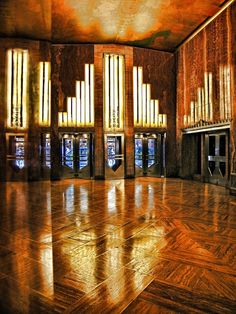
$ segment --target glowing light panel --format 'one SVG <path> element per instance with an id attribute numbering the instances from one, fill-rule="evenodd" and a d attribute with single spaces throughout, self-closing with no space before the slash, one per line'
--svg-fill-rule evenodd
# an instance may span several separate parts
<path id="1" fill-rule="evenodd" d="M 23 49 L 9 49 L 7 52 L 7 68 L 8 66 L 7 75 L 7 104 L 8 112 L 7 123 L 8 127 L 17 128 L 25 128 L 27 123 L 27 87 L 28 65 L 28 51 Z"/>

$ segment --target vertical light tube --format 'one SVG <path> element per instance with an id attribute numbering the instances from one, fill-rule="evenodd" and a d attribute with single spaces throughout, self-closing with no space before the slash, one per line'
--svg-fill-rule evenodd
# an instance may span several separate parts
<path id="1" fill-rule="evenodd" d="M 134 126 L 137 126 L 138 122 L 137 124 L 138 120 L 137 116 L 138 110 L 138 93 L 137 89 L 138 91 L 137 80 L 137 68 L 135 65 L 133 68 L 133 104 L 134 108 L 133 106 L 134 114 Z"/>
<path id="2" fill-rule="evenodd" d="M 219 77 L 220 93 L 220 97 L 219 102 L 220 102 L 219 106 L 220 114 L 220 119 L 223 120 L 224 116 L 224 97 L 223 86 L 224 82 L 223 75 L 223 68 L 220 64 L 219 71 Z"/>
<path id="3" fill-rule="evenodd" d="M 44 66 L 43 62 L 40 62 L 40 73 L 39 90 L 39 123 L 42 124 L 43 124 L 43 66 Z"/>
<path id="4" fill-rule="evenodd" d="M 17 87 L 16 89 L 17 83 L 17 53 L 14 49 L 13 52 L 13 87 L 12 85 L 13 91 L 12 108 L 12 119 L 13 121 L 12 126 L 16 127 L 19 126 L 18 123 L 19 119 L 18 115 L 17 98 Z"/>
<path id="5" fill-rule="evenodd" d="M 81 81 L 81 121 L 82 125 L 85 125 L 85 85 L 84 81 Z"/>
<path id="6" fill-rule="evenodd" d="M 68 126 L 68 113 L 67 112 L 63 112 L 63 119 L 64 121 L 63 126 Z"/>
<path id="7" fill-rule="evenodd" d="M 167 126 L 167 115 L 165 114 L 162 115 L 162 121 L 163 119 L 162 123 L 163 121 L 163 127 L 166 128 Z"/>
<path id="8" fill-rule="evenodd" d="M 44 64 L 45 68 L 45 72 L 44 85 L 44 124 L 48 125 L 48 97 L 49 92 L 48 87 L 49 87 L 48 83 L 49 77 L 49 69 L 48 65 L 49 66 L 48 62 L 45 62 Z"/>
<path id="9" fill-rule="evenodd" d="M 157 99 L 154 100 L 155 106 L 155 118 L 154 123 L 157 128 L 159 125 L 159 100 Z"/>
<path id="10" fill-rule="evenodd" d="M 202 107 L 201 94 L 201 88 L 198 88 L 198 117 L 200 121 L 202 118 L 202 110 L 201 112 Z"/>
<path id="11" fill-rule="evenodd" d="M 90 121 L 91 125 L 94 125 L 94 65 L 92 64 L 90 64 Z"/>
<path id="12" fill-rule="evenodd" d="M 7 55 L 8 76 L 7 77 L 7 104 L 8 108 L 7 113 L 7 123 L 8 127 L 11 127 L 12 125 L 11 116 L 12 118 L 12 50 L 8 50 Z"/>
<path id="13" fill-rule="evenodd" d="M 122 129 L 123 129 L 124 121 L 123 123 L 124 117 L 124 74 L 124 58 L 123 56 L 119 56 L 119 128 Z"/>
<path id="14" fill-rule="evenodd" d="M 76 95 L 77 111 L 77 119 L 76 117 L 77 122 L 77 126 L 80 126 L 81 122 L 81 86 L 80 81 L 76 81 Z"/>
<path id="15" fill-rule="evenodd" d="M 143 69 L 142 67 L 138 67 L 138 108 L 139 116 L 138 125 L 141 126 L 143 125 L 143 98 L 142 94 L 143 76 Z"/>
<path id="16" fill-rule="evenodd" d="M 113 127 L 115 128 L 119 128 L 119 118 L 118 113 L 119 115 L 118 102 L 118 62 L 116 54 L 113 58 L 114 74 L 114 99 L 113 106 L 114 104 L 113 111 Z"/>
<path id="17" fill-rule="evenodd" d="M 209 96 L 208 98 L 209 94 L 209 90 L 208 85 L 209 87 L 208 80 L 208 74 L 206 71 L 204 74 L 204 83 L 205 99 L 205 120 L 208 121 L 208 111 L 210 110 L 208 110 Z"/>
<path id="18" fill-rule="evenodd" d="M 224 69 L 223 77 L 224 75 L 224 101 L 225 99 L 224 104 L 224 115 L 223 119 L 226 119 L 227 115 L 228 100 L 227 85 L 227 66 L 224 66 L 223 71 Z"/>
<path id="19" fill-rule="evenodd" d="M 147 93 L 146 97 L 147 101 L 146 99 L 147 107 L 147 114 L 146 112 L 147 117 L 146 122 L 147 120 L 147 126 L 150 126 L 150 108 L 151 92 L 151 88 L 150 84 L 147 84 Z"/>
<path id="20" fill-rule="evenodd" d="M 85 64 L 85 125 L 89 124 L 89 119 L 90 103 L 90 97 L 89 93 L 90 95 L 89 80 L 89 64 Z"/>
<path id="21" fill-rule="evenodd" d="M 76 108 L 76 98 L 74 97 L 71 98 L 72 112 L 72 125 L 75 126 L 76 126 L 77 115 Z"/>
<path id="22" fill-rule="evenodd" d="M 63 123 L 63 112 L 58 112 L 58 121 L 59 127 L 61 127 Z"/>
<path id="23" fill-rule="evenodd" d="M 151 127 L 153 127 L 155 122 L 154 113 L 154 101 L 152 98 L 150 101 L 150 121 Z"/>
<path id="24" fill-rule="evenodd" d="M 72 104 L 71 97 L 67 97 L 67 106 L 68 122 L 68 126 L 71 126 L 72 124 Z"/>
<path id="25" fill-rule="evenodd" d="M 194 124 L 194 113 L 195 115 L 194 108 L 194 103 L 195 102 L 191 101 L 190 106 L 190 112 L 191 120 L 191 124 Z"/>
<path id="26" fill-rule="evenodd" d="M 28 51 L 24 50 L 23 53 L 23 80 L 22 93 L 22 97 L 23 109 L 22 107 L 23 119 L 22 117 L 23 125 L 21 126 L 26 127 L 27 125 L 27 100 L 26 102 L 27 94 L 27 87 L 28 69 Z"/>
<path id="27" fill-rule="evenodd" d="M 110 117 L 109 94 L 109 90 L 110 86 L 109 81 L 109 55 L 105 54 L 105 121 L 106 129 L 109 129 L 111 121 L 110 122 Z"/>
<path id="28" fill-rule="evenodd" d="M 114 57 L 112 54 L 110 57 L 110 76 L 109 74 L 110 80 L 110 99 L 109 103 L 110 111 L 110 122 L 111 128 L 114 128 L 114 120 L 113 122 L 114 114 Z"/>
<path id="29" fill-rule="evenodd" d="M 187 127 L 187 115 L 184 115 L 183 122 L 185 127 L 186 125 Z"/>
<path id="30" fill-rule="evenodd" d="M 227 114 L 226 118 L 229 119 L 231 116 L 231 68 L 229 64 L 227 67 L 227 100 L 228 98 L 227 107 Z"/>
<path id="31" fill-rule="evenodd" d="M 48 83 L 49 94 L 48 105 L 48 124 L 50 127 L 51 123 L 51 80 L 49 80 Z M 49 75 L 50 77 L 50 72 Z"/>
<path id="32" fill-rule="evenodd" d="M 212 73 L 209 73 L 209 115 L 210 121 L 213 121 L 213 84 Z"/>
<path id="33" fill-rule="evenodd" d="M 204 90 L 205 89 L 201 88 L 201 105 L 202 119 L 205 120 L 205 96 L 204 98 L 205 94 L 204 96 Z"/>
<path id="34" fill-rule="evenodd" d="M 142 89 L 143 87 L 142 91 L 143 99 L 142 98 L 143 108 L 143 126 L 146 126 L 147 122 L 147 84 L 143 84 Z"/>
<path id="35" fill-rule="evenodd" d="M 22 53 L 21 51 L 17 51 L 17 82 L 16 89 L 17 99 L 18 117 L 18 126 L 22 127 L 23 125 L 24 127 L 23 116 L 22 117 L 23 114 L 24 106 L 22 96 L 22 81 L 21 83 L 22 75 L 22 66 L 23 58 Z M 22 116 L 21 114 L 21 111 L 22 112 Z M 23 109 L 22 111 L 21 110 L 22 109 Z M 22 119 L 22 123 L 21 121 Z"/>

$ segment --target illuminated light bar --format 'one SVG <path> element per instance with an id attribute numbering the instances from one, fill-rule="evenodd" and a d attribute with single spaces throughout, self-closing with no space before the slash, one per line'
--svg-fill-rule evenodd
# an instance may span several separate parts
<path id="1" fill-rule="evenodd" d="M 85 124 L 84 122 L 85 126 L 88 122 L 89 125 L 90 116 L 89 112 L 90 104 L 90 97 L 89 80 L 89 75 L 90 69 L 89 64 L 85 64 Z"/>
<path id="2" fill-rule="evenodd" d="M 85 82 L 83 81 L 81 81 L 81 124 L 84 125 L 85 125 L 86 118 L 85 115 L 85 91 L 86 93 L 85 88 Z"/>
<path id="3" fill-rule="evenodd" d="M 90 64 L 90 118 L 89 123 L 91 126 L 94 125 L 94 65 L 92 64 Z"/>
<path id="4" fill-rule="evenodd" d="M 202 99 L 201 88 L 198 88 L 197 92 L 198 94 L 198 115 L 199 119 L 202 119 Z"/>
<path id="5" fill-rule="evenodd" d="M 59 126 L 81 127 L 88 126 L 94 126 L 94 64 L 85 64 L 85 81 L 76 81 L 76 97 L 67 97 L 67 112 L 62 113 L 64 114 L 59 113 L 58 119 L 59 123 Z"/>
<path id="6" fill-rule="evenodd" d="M 40 98 L 39 102 L 40 106 L 39 111 L 39 124 L 42 126 L 50 126 L 50 121 L 51 101 L 51 91 L 50 70 L 50 63 L 48 62 L 40 62 L 40 79 L 39 88 L 40 86 L 39 94 L 39 98 Z"/>
<path id="7" fill-rule="evenodd" d="M 67 118 L 68 126 L 76 126 L 77 119 L 76 104 L 76 98 L 74 97 L 68 97 L 67 100 Z"/>
<path id="8" fill-rule="evenodd" d="M 193 100 L 190 104 L 190 110 L 191 120 L 191 124 L 194 124 L 194 118 L 195 112 L 194 103 Z"/>
<path id="9" fill-rule="evenodd" d="M 155 125 L 155 119 L 154 114 L 155 110 L 154 105 L 154 101 L 152 98 L 150 101 L 150 123 L 152 127 Z"/>
<path id="10" fill-rule="evenodd" d="M 164 129 L 165 128 L 167 127 L 167 115 L 165 114 L 162 115 L 162 121 Z"/>
<path id="11" fill-rule="evenodd" d="M 134 127 L 166 127 L 167 123 L 167 118 L 165 114 L 163 123 L 163 113 L 161 116 L 159 113 L 159 99 L 151 99 L 151 84 L 147 84 L 143 83 L 143 68 L 135 66 L 133 68 L 133 90 L 134 112 Z"/>
<path id="12" fill-rule="evenodd" d="M 134 125 L 138 125 L 138 84 L 137 80 L 138 80 L 137 68 L 135 65 L 133 68 L 133 101 L 134 117 Z M 154 107 L 154 104 L 153 105 Z"/>
<path id="13" fill-rule="evenodd" d="M 7 52 L 7 109 L 8 107 L 7 123 L 8 127 L 25 128 L 27 124 L 27 89 L 28 67 L 28 51 L 21 49 L 9 49 Z"/>
<path id="14" fill-rule="evenodd" d="M 147 119 L 145 118 L 147 118 L 146 113 L 147 104 L 146 99 L 147 101 L 146 94 L 147 88 L 147 84 L 143 84 L 142 87 L 142 96 L 143 112 L 143 119 L 142 117 L 143 122 L 143 126 L 146 126 L 147 122 L 146 124 Z"/>
<path id="15" fill-rule="evenodd" d="M 212 73 L 209 73 L 209 117 L 210 121 L 213 121 L 213 86 Z"/>
<path id="16" fill-rule="evenodd" d="M 81 83 L 80 81 L 76 81 L 76 96 L 77 112 L 77 126 L 80 126 L 81 124 L 81 95 L 80 97 L 81 93 Z"/>
<path id="17" fill-rule="evenodd" d="M 206 71 L 204 74 L 204 86 L 205 102 L 205 120 L 208 121 L 209 117 L 209 75 Z"/>
<path id="18" fill-rule="evenodd" d="M 118 129 L 119 127 L 119 115 L 118 117 L 119 109 L 119 104 L 118 106 L 119 101 L 118 96 L 119 98 L 118 91 L 118 63 L 117 56 L 114 56 L 113 60 L 114 64 L 114 94 L 113 107 L 114 105 L 113 112 L 113 125 L 115 125 Z"/>
<path id="19" fill-rule="evenodd" d="M 110 114 L 109 97 L 109 80 L 110 82 L 109 73 L 109 55 L 106 54 L 105 57 L 105 121 L 106 129 L 109 129 L 110 127 Z"/>
<path id="20" fill-rule="evenodd" d="M 226 119 L 232 118 L 231 117 L 231 67 L 229 66 L 227 66 L 227 100 L 228 98 L 227 107 L 227 112 Z"/>
<path id="21" fill-rule="evenodd" d="M 110 84 L 109 89 L 110 87 L 110 95 L 109 99 L 110 111 L 110 115 L 109 120 L 110 118 L 110 123 L 111 128 L 113 128 L 117 125 L 114 124 L 113 116 L 114 118 L 114 55 L 111 55 L 110 58 L 110 63 L 109 61 L 110 69 L 109 78 L 110 78 L 109 82 Z"/>
<path id="22" fill-rule="evenodd" d="M 205 89 L 201 88 L 201 105 L 202 119 L 205 120 L 205 99 L 204 90 Z"/>
<path id="23" fill-rule="evenodd" d="M 155 100 L 154 103 L 155 101 L 155 126 L 159 126 L 159 100 Z"/>
<path id="24" fill-rule="evenodd" d="M 152 125 L 150 123 L 150 109 L 151 93 L 151 85 L 149 84 L 147 84 L 146 97 L 146 116 L 147 126 L 148 126 Z"/>
<path id="25" fill-rule="evenodd" d="M 123 130 L 124 98 L 124 57 L 121 55 L 108 54 L 104 54 L 104 109 L 105 125 L 105 129 L 110 130 Z"/>
<path id="26" fill-rule="evenodd" d="M 142 93 L 143 77 L 143 71 L 142 67 L 138 67 L 138 114 L 139 118 L 137 127 L 138 126 L 142 126 L 143 124 L 143 116 L 142 112 L 143 110 Z"/>
<path id="27" fill-rule="evenodd" d="M 124 94 L 125 96 L 124 89 L 124 57 L 120 55 L 118 56 L 119 64 L 119 70 L 118 74 L 119 80 L 119 94 L 118 111 L 118 117 L 119 115 L 118 125 L 119 129 L 123 129 L 124 105 Z"/>

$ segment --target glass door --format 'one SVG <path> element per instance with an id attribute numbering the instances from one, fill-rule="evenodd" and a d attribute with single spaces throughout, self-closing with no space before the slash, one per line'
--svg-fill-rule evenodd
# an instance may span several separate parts
<path id="1" fill-rule="evenodd" d="M 135 172 L 136 176 L 160 176 L 164 174 L 164 134 L 135 134 Z"/>
<path id="2" fill-rule="evenodd" d="M 63 173 L 63 177 L 75 177 L 88 178 L 92 177 L 92 153 L 93 149 L 92 144 L 92 134 L 63 134 L 61 138 L 61 160 Z"/>
<path id="3" fill-rule="evenodd" d="M 123 139 L 123 135 L 105 135 L 105 177 L 108 178 L 124 178 L 124 153 L 123 155 L 124 148 Z"/>
<path id="4" fill-rule="evenodd" d="M 44 133 L 42 134 L 41 135 L 41 139 L 40 152 L 41 170 L 41 176 L 44 178 L 48 178 L 50 177 L 51 161 L 51 143 L 50 134 L 48 133 Z"/>
<path id="5" fill-rule="evenodd" d="M 26 163 L 26 141 L 25 136 L 24 134 L 20 135 L 6 134 L 7 140 L 8 151 L 7 158 L 7 180 L 18 181 L 25 180 L 27 172 L 26 171 L 27 166 Z"/>
<path id="6" fill-rule="evenodd" d="M 206 153 L 207 159 L 206 176 L 206 180 L 212 183 L 221 185 L 225 185 L 227 181 L 228 177 L 228 136 L 226 132 L 225 133 L 213 134 L 206 134 Z"/>

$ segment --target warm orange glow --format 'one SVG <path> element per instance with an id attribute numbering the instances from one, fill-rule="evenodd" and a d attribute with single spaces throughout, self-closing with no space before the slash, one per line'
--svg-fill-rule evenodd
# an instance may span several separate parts
<path id="1" fill-rule="evenodd" d="M 8 127 L 21 128 L 25 128 L 27 124 L 27 94 L 28 72 L 28 51 L 21 49 L 10 49 L 7 53 L 7 64 L 8 68 L 7 73 L 7 100 L 8 116 L 7 121 Z"/>
<path id="2" fill-rule="evenodd" d="M 159 114 L 159 99 L 151 99 L 151 84 L 147 84 L 143 83 L 143 68 L 134 66 L 133 69 L 133 99 L 134 121 L 134 127 L 167 127 L 167 116 Z M 163 119 L 164 116 L 164 121 Z"/>

